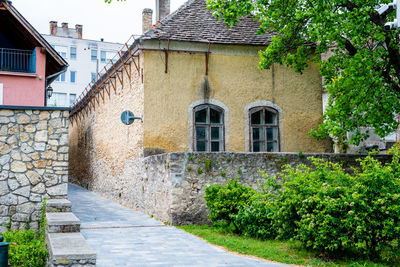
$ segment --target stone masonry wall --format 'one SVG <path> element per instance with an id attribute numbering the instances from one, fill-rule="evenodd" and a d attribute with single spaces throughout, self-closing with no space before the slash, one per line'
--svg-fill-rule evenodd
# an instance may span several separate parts
<path id="1" fill-rule="evenodd" d="M 0 232 L 7 230 L 9 227 L 13 230 L 25 228 L 28 224 L 33 230 L 38 227 L 37 221 L 40 217 L 40 210 L 44 198 L 66 198 L 67 194 L 68 170 L 68 119 L 69 113 L 68 109 L 33 107 L 25 109 L 2 106 L 0 110 Z"/>
<path id="2" fill-rule="evenodd" d="M 107 182 L 112 188 L 95 187 L 91 189 L 106 197 L 173 225 L 196 224 L 205 224 L 209 222 L 207 217 L 208 211 L 204 202 L 205 187 L 210 184 L 224 184 L 228 178 L 238 177 L 240 183 L 254 188 L 258 188 L 263 179 L 259 171 L 263 171 L 272 176 L 280 172 L 285 164 L 295 165 L 302 163 L 309 165 L 310 161 L 306 158 L 312 156 L 322 158 L 330 161 L 342 163 L 347 170 L 351 172 L 351 167 L 358 167 L 359 165 L 356 160 L 366 156 L 351 154 L 271 153 L 193 153 L 177 152 L 157 155 L 141 158 L 137 158 L 133 161 L 127 163 L 126 170 L 130 170 L 115 177 L 109 172 L 106 177 L 90 176 L 90 180 L 74 181 L 83 186 L 86 181 L 94 185 Z M 391 161 L 391 155 L 374 155 L 383 162 Z"/>
<path id="3" fill-rule="evenodd" d="M 306 153 L 302 154 L 296 153 L 170 153 L 165 159 L 165 161 L 158 161 L 156 165 L 169 167 L 168 174 L 160 177 L 153 177 L 154 180 L 162 181 L 164 179 L 169 179 L 171 185 L 170 192 L 169 223 L 176 225 L 193 224 L 204 224 L 209 222 L 207 217 L 208 211 L 205 205 L 204 197 L 205 193 L 205 187 L 210 184 L 224 184 L 228 178 L 232 179 L 237 177 L 241 184 L 257 189 L 262 181 L 262 176 L 259 171 L 265 171 L 268 175 L 273 176 L 280 172 L 285 164 L 289 164 L 295 166 L 302 163 L 310 166 L 310 162 L 307 158 L 311 156 L 325 159 L 330 161 L 342 163 L 345 168 L 350 172 L 352 166 L 358 168 L 359 164 L 356 160 L 366 156 L 351 154 L 318 154 Z M 376 155 L 375 157 L 384 162 L 391 161 L 391 155 Z M 144 161 L 150 161 L 152 157 L 148 157 Z"/>

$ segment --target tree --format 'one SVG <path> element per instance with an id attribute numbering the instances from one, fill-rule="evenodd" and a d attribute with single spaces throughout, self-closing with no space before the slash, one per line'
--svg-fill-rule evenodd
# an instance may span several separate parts
<path id="1" fill-rule="evenodd" d="M 360 129 L 364 127 L 375 127 L 375 133 L 383 137 L 397 129 L 398 124 L 394 115 L 400 113 L 400 87 L 399 80 L 400 74 L 399 33 L 396 29 L 384 30 L 384 23 L 393 20 L 395 15 L 392 7 L 380 15 L 375 9 L 382 4 L 392 2 L 389 0 L 207 0 L 208 7 L 218 19 L 223 18 L 226 24 L 232 26 L 239 21 L 241 16 L 250 15 L 261 22 L 259 33 L 276 32 L 270 44 L 264 51 L 260 51 L 260 69 L 267 69 L 274 63 L 283 64 L 301 73 L 312 62 L 318 63 L 328 92 L 330 96 L 328 107 L 324 117 L 324 123 L 310 133 L 318 139 L 334 135 L 337 142 L 343 145 L 348 142 L 357 144 L 368 136 L 368 132 L 363 133 Z M 329 59 L 322 60 L 320 56 L 329 52 Z M 347 132 L 354 132 L 350 140 L 347 140 Z"/>

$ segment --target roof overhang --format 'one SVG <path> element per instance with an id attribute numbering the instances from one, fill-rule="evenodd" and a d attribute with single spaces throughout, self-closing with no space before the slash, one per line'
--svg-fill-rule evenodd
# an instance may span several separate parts
<path id="1" fill-rule="evenodd" d="M 68 67 L 68 64 L 56 51 L 17 10 L 9 1 L 4 0 L 0 0 L 0 16 L 2 25 L 6 25 L 13 28 L 12 31 L 13 38 L 22 42 L 28 42 L 34 47 L 40 47 L 44 49 L 46 54 L 46 78 L 52 76 L 48 81 L 49 84 L 55 79 L 56 79 L 58 75 L 53 75 L 62 72 Z"/>

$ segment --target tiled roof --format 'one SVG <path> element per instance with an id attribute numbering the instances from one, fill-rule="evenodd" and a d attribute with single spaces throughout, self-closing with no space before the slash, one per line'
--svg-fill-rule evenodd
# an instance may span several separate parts
<path id="1" fill-rule="evenodd" d="M 158 25 L 153 29 L 145 33 L 140 39 L 145 40 L 153 39 L 160 40 L 171 40 L 228 44 L 264 45 L 269 45 L 273 33 L 258 35 L 257 32 L 261 24 L 250 16 L 241 17 L 240 22 L 231 28 L 225 25 L 222 19 L 218 21 L 212 14 L 212 10 L 207 10 L 206 5 L 206 0 L 190 0 L 176 11 L 168 16 Z"/>

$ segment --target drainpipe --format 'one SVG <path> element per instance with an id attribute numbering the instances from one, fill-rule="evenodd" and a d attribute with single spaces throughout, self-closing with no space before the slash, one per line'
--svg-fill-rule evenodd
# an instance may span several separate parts
<path id="1" fill-rule="evenodd" d="M 44 102 L 44 106 L 47 106 L 47 88 L 48 80 L 61 74 L 67 71 L 67 69 L 69 66 L 68 64 L 64 66 L 61 71 L 58 72 L 47 77 L 46 76 L 45 85 L 45 89 Z"/>

